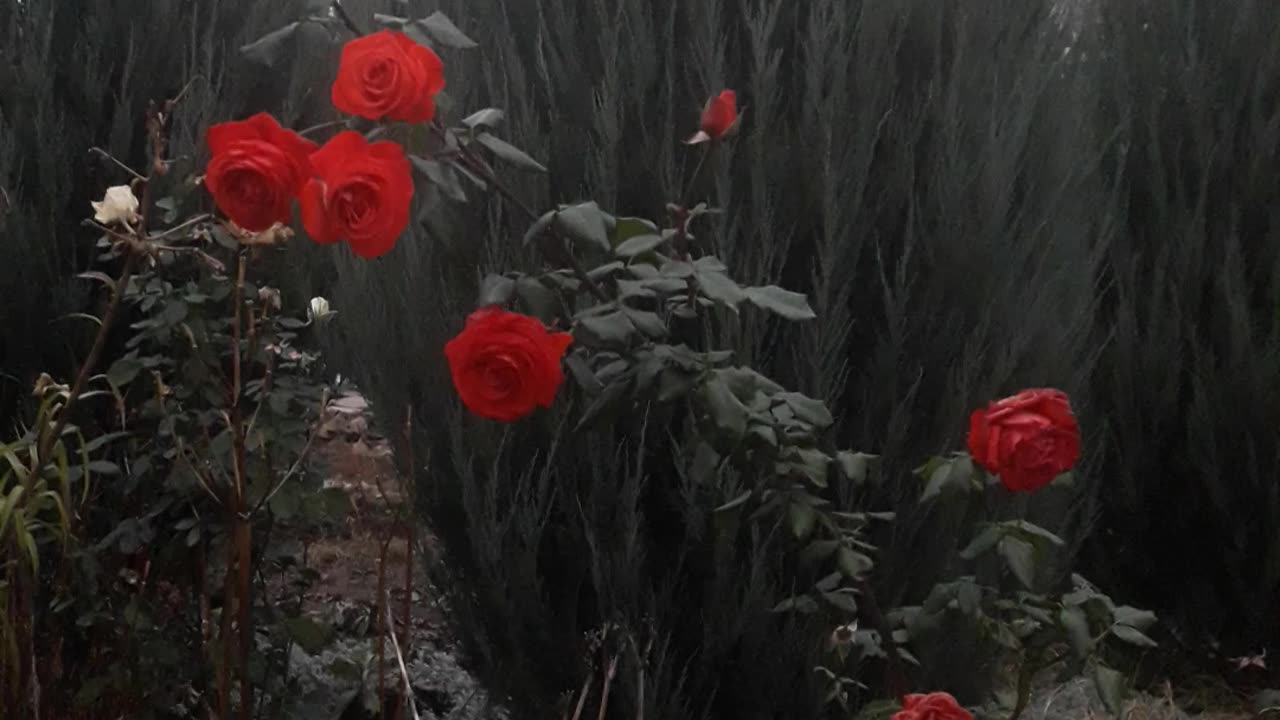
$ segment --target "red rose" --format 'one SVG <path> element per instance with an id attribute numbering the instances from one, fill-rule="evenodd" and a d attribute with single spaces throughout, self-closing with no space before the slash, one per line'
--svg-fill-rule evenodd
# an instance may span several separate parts
<path id="1" fill-rule="evenodd" d="M 1011 491 L 1034 492 L 1048 485 L 1054 478 L 1072 468 L 1080 457 L 1080 433 L 1066 394 L 1054 389 L 1031 389 L 994 403 L 972 413 L 968 441 L 970 453 L 976 462 L 988 471 L 999 476 L 1003 484 Z"/>
<path id="2" fill-rule="evenodd" d="M 550 333 L 538 319 L 491 307 L 478 310 L 470 315 L 462 332 L 446 344 L 445 351 L 455 386 L 464 404 L 473 413 L 496 421 L 511 422 L 530 414 L 537 405 L 550 408 L 563 378 L 560 361 L 573 339 L 569 333 Z"/>
<path id="3" fill-rule="evenodd" d="M 309 158 L 319 178 L 313 178 L 306 186 L 301 198 L 302 221 L 307 232 L 315 242 L 330 243 L 346 239 L 356 255 L 367 258 L 377 257 L 389 252 L 408 225 L 413 189 L 411 169 L 400 145 L 385 141 L 369 144 L 361 133 L 346 131 L 336 136 Z"/>
<path id="4" fill-rule="evenodd" d="M 903 700 L 903 709 L 892 716 L 892 720 L 973 720 L 973 715 L 959 705 L 953 696 L 944 692 L 935 692 L 927 694 L 907 694 Z"/>
<path id="5" fill-rule="evenodd" d="M 718 95 L 708 100 L 701 115 L 700 131 L 687 140 L 686 145 L 718 140 L 728 135 L 737 128 L 739 117 L 736 101 L 736 93 L 731 90 L 724 90 Z"/>
<path id="6" fill-rule="evenodd" d="M 332 103 L 340 111 L 372 120 L 387 120 L 408 122 L 428 122 L 435 115 L 435 97 L 445 86 L 442 61 L 433 51 L 415 42 L 402 33 L 384 30 L 349 42 L 343 47 L 338 74 L 331 90 Z"/>
<path id="7" fill-rule="evenodd" d="M 286 223 L 290 221 L 292 199 L 299 195 L 311 174 L 310 154 L 317 149 L 315 144 L 284 128 L 270 115 L 262 113 L 243 121 L 219 124 L 208 128 L 207 141 L 212 155 L 204 180 L 218 207 L 237 225 L 249 231 L 262 232 L 276 223 Z"/>

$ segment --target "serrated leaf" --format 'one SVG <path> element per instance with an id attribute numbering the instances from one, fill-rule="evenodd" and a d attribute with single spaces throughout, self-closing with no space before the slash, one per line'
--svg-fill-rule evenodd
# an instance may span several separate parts
<path id="1" fill-rule="evenodd" d="M 772 609 L 772 613 L 798 612 L 804 614 L 812 614 L 818 610 L 818 604 L 812 597 L 806 596 L 797 596 L 781 601 Z"/>
<path id="2" fill-rule="evenodd" d="M 269 67 L 273 67 L 283 49 L 284 43 L 294 35 L 301 23 L 293 22 L 279 29 L 265 35 L 255 41 L 241 47 L 239 52 L 252 61 Z"/>
<path id="3" fill-rule="evenodd" d="M 927 476 L 928 481 L 920 499 L 921 504 L 938 496 L 945 491 L 967 491 L 970 487 L 970 480 L 973 470 L 972 462 L 966 457 L 958 457 L 932 464 L 932 469 Z"/>
<path id="4" fill-rule="evenodd" d="M 732 500 L 714 509 L 712 513 L 719 513 L 726 512 L 741 508 L 749 501 L 753 494 L 752 490 L 746 490 L 741 493 Z"/>
<path id="5" fill-rule="evenodd" d="M 804 294 L 786 290 L 774 285 L 757 287 L 749 287 L 745 289 L 746 299 L 762 309 L 768 310 L 786 319 L 795 321 L 815 319 L 816 315 L 810 306 Z"/>
<path id="6" fill-rule="evenodd" d="M 998 551 L 1015 577 L 1027 588 L 1031 590 L 1035 577 L 1034 545 L 1018 537 L 1006 536 L 999 541 Z"/>
<path id="7" fill-rule="evenodd" d="M 620 217 L 615 220 L 611 238 L 614 245 L 618 246 L 632 238 L 641 235 L 662 235 L 657 225 L 647 219 L 635 217 Z"/>
<path id="8" fill-rule="evenodd" d="M 521 311 L 528 315 L 538 318 L 546 324 L 553 322 L 562 309 L 560 297 L 556 291 L 548 287 L 536 278 L 528 276 L 522 276 L 516 282 L 516 298 Z"/>
<path id="9" fill-rule="evenodd" d="M 586 202 L 559 210 L 555 216 L 556 225 L 567 235 L 576 241 L 589 243 L 607 251 L 611 250 L 608 239 L 607 229 L 602 212 L 595 202 Z"/>
<path id="10" fill-rule="evenodd" d="M 122 387 L 132 382 L 143 368 L 142 363 L 135 357 L 126 356 L 115 361 L 106 374 L 109 381 L 114 387 Z"/>
<path id="11" fill-rule="evenodd" d="M 668 328 L 661 318 L 654 312 L 639 310 L 623 306 L 621 309 L 637 330 L 649 338 L 657 340 L 665 338 L 668 333 Z"/>
<path id="12" fill-rule="evenodd" d="M 654 234 L 633 236 L 619 244 L 614 251 L 619 257 L 630 258 L 652 251 L 664 242 L 664 237 Z"/>
<path id="13" fill-rule="evenodd" d="M 855 615 L 858 611 L 858 606 L 856 600 L 852 594 L 845 592 L 827 592 L 822 595 L 823 599 L 836 608 L 844 612 Z"/>
<path id="14" fill-rule="evenodd" d="M 462 120 L 463 125 L 469 128 L 474 129 L 481 126 L 490 127 L 494 127 L 502 122 L 505 113 L 500 109 L 496 108 L 486 108 L 473 113 Z"/>
<path id="15" fill-rule="evenodd" d="M 489 133 L 481 132 L 476 135 L 476 141 L 490 150 L 499 159 L 519 169 L 535 172 L 544 173 L 548 172 L 547 168 L 522 150 L 499 138 Z"/>
<path id="16" fill-rule="evenodd" d="M 777 395 L 777 399 L 782 400 L 794 411 L 796 417 L 812 426 L 817 430 L 825 430 L 834 424 L 834 419 L 826 405 L 821 401 L 796 392 L 788 392 Z"/>
<path id="17" fill-rule="evenodd" d="M 414 24 L 422 27 L 434 40 L 447 47 L 458 49 L 470 49 L 478 47 L 478 44 L 459 29 L 444 13 L 438 11 L 424 19 L 416 20 Z"/>
<path id="18" fill-rule="evenodd" d="M 1047 530 L 1039 526 L 1024 520 L 1019 520 L 1009 523 L 1010 527 L 1021 533 L 1037 538 L 1044 539 L 1057 546 L 1063 546 L 1065 543 L 1062 538 Z"/>

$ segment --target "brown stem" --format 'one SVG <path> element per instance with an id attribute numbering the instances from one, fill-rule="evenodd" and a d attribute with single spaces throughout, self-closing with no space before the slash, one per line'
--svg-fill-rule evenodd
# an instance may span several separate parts
<path id="1" fill-rule="evenodd" d="M 410 645 L 412 634 L 412 605 L 414 566 L 414 547 L 416 543 L 416 525 L 413 518 L 416 461 L 414 452 L 412 431 L 413 423 L 412 404 L 408 404 L 406 408 L 405 437 L 407 468 L 404 479 L 405 497 L 403 518 L 406 536 L 406 550 L 404 574 L 404 595 L 402 599 L 403 632 L 402 645 L 406 655 L 411 654 Z"/>
<path id="2" fill-rule="evenodd" d="M 375 611 L 377 615 L 377 621 L 376 625 L 378 641 L 377 652 L 378 674 L 378 693 L 380 712 L 380 717 L 387 718 L 386 691 L 385 641 L 388 630 L 386 617 L 379 608 Z M 377 602 L 380 606 L 385 592 L 385 571 L 388 547 L 388 542 L 384 541 L 380 548 L 377 575 Z"/>
<path id="3" fill-rule="evenodd" d="M 901 701 L 909 691 L 909 684 L 898 653 L 898 649 L 893 637 L 892 629 L 879 607 L 873 588 L 866 579 L 858 580 L 857 586 L 863 600 L 862 606 L 872 626 L 881 637 L 882 646 L 886 654 L 887 671 L 886 688 L 892 697 Z"/>
<path id="4" fill-rule="evenodd" d="M 600 704 L 598 711 L 597 720 L 605 720 L 606 717 L 611 686 L 615 677 L 619 660 L 619 656 L 614 656 L 610 661 L 607 668 L 602 685 Z"/>

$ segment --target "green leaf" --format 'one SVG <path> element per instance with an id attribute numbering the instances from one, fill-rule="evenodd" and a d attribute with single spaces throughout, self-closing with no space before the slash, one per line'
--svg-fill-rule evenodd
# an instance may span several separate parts
<path id="1" fill-rule="evenodd" d="M 840 451 L 836 457 L 842 475 L 856 486 L 861 486 L 867 482 L 871 462 L 877 459 L 875 455 L 860 452 Z"/>
<path id="2" fill-rule="evenodd" d="M 788 320 L 807 320 L 816 318 L 816 315 L 810 306 L 804 294 L 790 291 L 773 285 L 758 287 L 750 287 L 745 289 L 746 299 L 761 308 L 772 312 Z"/>
<path id="3" fill-rule="evenodd" d="M 855 597 L 849 592 L 834 591 L 836 592 L 824 592 L 822 596 L 824 600 L 837 609 L 850 614 L 856 614 L 858 611 L 858 607 Z"/>
<path id="4" fill-rule="evenodd" d="M 1087 617 L 1079 607 L 1065 606 L 1059 611 L 1058 621 L 1067 635 L 1076 657 L 1083 660 L 1089 656 L 1093 648 L 1093 642 Z"/>
<path id="5" fill-rule="evenodd" d="M 409 159 L 414 169 L 431 183 L 441 189 L 447 196 L 456 201 L 461 202 L 467 201 L 467 197 L 458 179 L 454 166 L 441 163 L 435 160 L 423 158 L 412 154 Z"/>
<path id="6" fill-rule="evenodd" d="M 1020 538 L 1007 536 L 999 540 L 998 551 L 1005 560 L 1010 570 L 1025 587 L 1031 590 L 1035 577 L 1034 545 Z"/>
<path id="7" fill-rule="evenodd" d="M 565 364 L 569 369 L 571 374 L 582 388 L 590 395 L 597 395 L 604 390 L 604 386 L 595 375 L 581 353 L 570 353 L 565 358 Z"/>
<path id="8" fill-rule="evenodd" d="M 435 40 L 445 47 L 457 49 L 472 49 L 478 47 L 478 44 L 464 33 L 442 12 L 438 11 L 424 19 L 416 20 L 414 24 L 420 26 Z"/>
<path id="9" fill-rule="evenodd" d="M 1157 622 L 1157 616 L 1153 612 L 1126 605 L 1122 605 L 1115 608 L 1113 612 L 1113 618 L 1116 623 L 1134 628 L 1141 631 L 1147 630 Z"/>
<path id="10" fill-rule="evenodd" d="M 501 109 L 495 108 L 486 108 L 473 113 L 462 120 L 462 123 L 467 127 L 473 129 L 481 126 L 490 127 L 494 127 L 500 123 L 504 117 L 504 113 Z"/>
<path id="11" fill-rule="evenodd" d="M 582 432 L 587 429 L 602 426 L 605 420 L 621 407 L 632 384 L 634 376 L 629 372 L 612 380 L 587 408 L 574 428 L 574 433 Z"/>
<path id="12" fill-rule="evenodd" d="M 799 559 L 802 564 L 806 566 L 811 566 L 820 561 L 825 559 L 841 548 L 841 540 L 814 540 L 799 553 Z"/>
<path id="13" fill-rule="evenodd" d="M 602 212 L 595 202 L 586 202 L 559 210 L 556 214 L 555 219 L 558 227 L 573 240 L 592 244 L 607 251 L 611 250 L 608 239 L 607 229 Z"/>
<path id="14" fill-rule="evenodd" d="M 944 491 L 969 491 L 973 469 L 972 462 L 967 455 L 938 462 L 928 476 L 928 481 L 920 499 L 922 503 L 930 500 L 938 496 Z"/>
<path id="15" fill-rule="evenodd" d="M 1138 646 L 1152 648 L 1159 647 L 1157 643 L 1137 629 L 1127 625 L 1116 624 L 1111 627 L 1111 633 L 1121 640 L 1127 643 Z"/>
<path id="16" fill-rule="evenodd" d="M 131 356 L 125 356 L 115 361 L 106 374 L 109 381 L 114 387 L 124 387 L 134 380 L 143 367 L 141 361 Z"/>
<path id="17" fill-rule="evenodd" d="M 806 595 L 789 598 L 777 604 L 771 611 L 775 613 L 796 612 L 804 614 L 812 614 L 818 610 L 818 604 L 813 598 Z"/>
<path id="18" fill-rule="evenodd" d="M 549 325 L 556 319 L 561 309 L 561 302 L 558 293 L 534 277 L 523 276 L 516 280 L 515 295 L 519 306 L 522 312 L 537 318 Z"/>
<path id="19" fill-rule="evenodd" d="M 972 560 L 984 554 L 994 547 L 1007 531 L 1002 526 L 994 525 L 988 527 L 971 540 L 969 544 L 959 553 L 963 559 Z"/>
<path id="20" fill-rule="evenodd" d="M 871 558 L 844 545 L 837 552 L 836 563 L 842 574 L 849 579 L 856 579 L 872 569 L 874 564 Z"/>
<path id="21" fill-rule="evenodd" d="M 668 333 L 668 328 L 661 318 L 656 313 L 631 308 L 624 306 L 620 309 L 637 330 L 652 339 L 664 339 Z"/>
<path id="22" fill-rule="evenodd" d="M 293 36 L 301 23 L 293 22 L 260 38 L 259 39 L 240 48 L 240 53 L 252 61 L 270 67 L 274 66 L 284 48 L 284 43 Z"/>
<path id="23" fill-rule="evenodd" d="M 336 632 L 332 626 L 305 616 L 297 616 L 285 620 L 284 625 L 289 637 L 303 650 L 310 655 L 315 655 L 322 651 L 333 639 Z"/>
<path id="24" fill-rule="evenodd" d="M 1024 520 L 1017 520 L 1007 524 L 1008 525 L 1034 542 L 1034 538 L 1040 538 L 1048 541 L 1054 545 L 1061 546 L 1065 544 L 1063 540 L 1053 533 L 1039 526 Z"/>
<path id="25" fill-rule="evenodd" d="M 794 537 L 799 540 L 804 540 L 811 534 L 815 526 L 817 518 L 816 510 L 810 504 L 799 502 L 792 502 L 788 507 L 788 515 L 790 528 Z"/>
<path id="26" fill-rule="evenodd" d="M 661 231 L 656 224 L 649 220 L 636 217 L 620 217 L 615 220 L 612 232 L 612 243 L 616 248 L 634 237 L 642 235 L 661 235 Z"/>
<path id="27" fill-rule="evenodd" d="M 1120 718 L 1123 708 L 1123 704 L 1126 693 L 1126 680 L 1122 673 L 1097 662 L 1094 667 L 1093 678 L 1099 696 L 1109 711 L 1116 716 Z"/>
<path id="28" fill-rule="evenodd" d="M 619 257 L 630 258 L 652 251 L 664 242 L 664 237 L 654 234 L 647 235 L 636 235 L 624 241 L 617 246 L 614 251 Z"/>
<path id="29" fill-rule="evenodd" d="M 490 274 L 482 281 L 479 299 L 479 306 L 484 307 L 492 305 L 506 305 L 514 296 L 516 288 L 516 283 L 514 279 L 502 275 Z"/>
<path id="30" fill-rule="evenodd" d="M 549 211 L 537 219 L 526 232 L 522 240 L 522 246 L 526 246 L 534 240 L 538 238 L 545 233 L 548 228 L 554 223 L 557 215 L 556 211 Z"/>
<path id="31" fill-rule="evenodd" d="M 735 310 L 747 296 L 743 289 L 735 282 L 722 272 L 714 271 L 696 271 L 695 275 L 701 295 Z"/>
<path id="32" fill-rule="evenodd" d="M 796 392 L 778 394 L 777 398 L 786 403 L 794 412 L 796 417 L 812 426 L 817 430 L 824 430 L 834 424 L 834 419 L 826 405 L 821 401 Z"/>
<path id="33" fill-rule="evenodd" d="M 547 168 L 523 151 L 493 135 L 485 132 L 481 132 L 476 135 L 476 141 L 490 150 L 498 158 L 518 169 L 543 173 L 548 172 Z"/>
<path id="34" fill-rule="evenodd" d="M 754 493 L 750 490 L 745 490 L 733 499 L 726 503 L 714 509 L 712 513 L 721 513 L 731 511 L 743 507 L 751 498 Z"/>
<path id="35" fill-rule="evenodd" d="M 734 394 L 718 373 L 704 383 L 700 393 L 713 426 L 720 432 L 728 437 L 731 444 L 735 444 L 745 434 L 749 417 L 749 410 Z"/>
<path id="36" fill-rule="evenodd" d="M 622 312 L 615 310 L 603 315 L 591 316 L 581 318 L 576 322 L 574 334 L 576 339 L 590 346 L 600 348 L 625 348 L 633 332 L 633 326 L 630 320 Z"/>

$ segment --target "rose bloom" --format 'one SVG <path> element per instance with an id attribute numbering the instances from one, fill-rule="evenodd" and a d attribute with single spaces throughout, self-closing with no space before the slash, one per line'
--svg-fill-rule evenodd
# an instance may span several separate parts
<path id="1" fill-rule="evenodd" d="M 433 51 L 415 42 L 402 33 L 389 30 L 385 30 L 347 42 L 343 49 L 337 77 L 331 89 L 332 103 L 340 111 L 372 120 L 386 120 L 409 122 L 427 122 L 435 116 L 435 96 L 445 87 L 442 61 Z"/>
<path id="2" fill-rule="evenodd" d="M 301 198 L 302 221 L 307 232 L 314 241 L 327 244 L 345 239 L 358 257 L 376 258 L 389 252 L 408 225 L 413 191 L 411 168 L 399 144 L 386 141 L 370 143 L 359 132 L 343 131 L 310 157 L 317 176 L 307 184 Z"/>
<path id="3" fill-rule="evenodd" d="M 284 128 L 270 115 L 262 113 L 243 121 L 225 123 L 209 127 L 206 140 L 212 154 L 204 180 L 217 205 L 236 225 L 253 232 L 265 231 L 277 223 L 287 223 L 291 220 L 292 200 L 299 195 L 311 174 L 310 154 L 317 150 L 315 144 Z"/>
<path id="4" fill-rule="evenodd" d="M 1046 486 L 1059 475 L 1071 469 L 1080 458 L 1080 432 L 1066 393 L 1053 389 L 1030 389 L 977 410 L 971 415 L 968 445 L 974 461 L 991 473 L 998 475 L 1005 487 L 1014 492 L 1034 492 Z"/>
<path id="5" fill-rule="evenodd" d="M 959 705 L 953 696 L 944 692 L 934 692 L 927 694 L 907 694 L 903 700 L 903 709 L 892 716 L 892 720 L 973 720 L 973 715 Z"/>
<path id="6" fill-rule="evenodd" d="M 736 129 L 739 118 L 736 100 L 736 93 L 731 90 L 725 90 L 708 100 L 701 115 L 699 132 L 687 140 L 685 144 L 696 144 L 704 142 L 720 140 Z"/>
<path id="7" fill-rule="evenodd" d="M 106 191 L 102 201 L 91 201 L 91 205 L 95 213 L 94 220 L 103 225 L 110 225 L 118 223 L 125 224 L 136 222 L 139 218 L 138 212 L 140 204 L 129 185 L 109 187 Z"/>
<path id="8" fill-rule="evenodd" d="M 561 360 L 572 341 L 570 333 L 550 333 L 538 319 L 492 307 L 478 310 L 470 315 L 462 332 L 446 344 L 445 352 L 455 386 L 465 406 L 479 416 L 503 422 L 512 422 L 529 414 L 538 406 L 550 408 L 563 379 Z"/>

